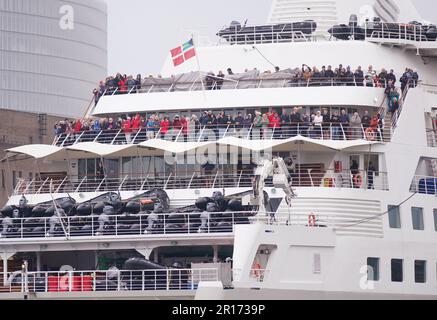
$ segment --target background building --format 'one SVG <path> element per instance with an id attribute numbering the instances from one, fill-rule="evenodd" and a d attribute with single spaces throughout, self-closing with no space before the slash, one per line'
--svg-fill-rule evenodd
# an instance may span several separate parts
<path id="1" fill-rule="evenodd" d="M 5 156 L 3 150 L 19 145 L 34 143 L 51 143 L 53 139 L 53 126 L 57 121 L 67 118 L 82 118 L 92 99 L 92 91 L 107 74 L 107 8 L 104 0 L 72 0 L 68 1 L 52 0 L 0 0 L 0 154 L 0 159 Z M 1 164 L 0 189 L 0 205 L 3 204 L 19 176 L 26 177 L 35 174 L 33 164 L 14 162 L 15 170 L 9 170 L 5 164 Z"/>

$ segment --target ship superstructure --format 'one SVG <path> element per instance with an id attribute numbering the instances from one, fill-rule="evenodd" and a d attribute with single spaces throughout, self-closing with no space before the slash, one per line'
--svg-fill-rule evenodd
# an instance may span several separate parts
<path id="1" fill-rule="evenodd" d="M 236 37 L 234 42 L 211 47 L 196 48 L 202 73 L 194 58 L 175 69 L 169 56 L 160 77 L 144 79 L 141 85 L 124 92 L 108 88 L 89 114 L 95 118 L 114 118 L 139 115 L 144 119 L 164 114 L 172 118 L 221 112 L 238 115 L 258 114 L 315 115 L 314 120 L 283 123 L 279 126 L 257 126 L 254 122 L 236 123 L 150 129 L 146 124 L 135 130 L 91 130 L 57 135 L 52 146 L 30 145 L 9 150 L 8 163 L 33 157 L 36 167 L 41 160 L 65 171 L 58 177 L 40 175 L 39 179 L 19 181 L 3 213 L 0 244 L 3 260 L 3 276 L 0 281 L 6 297 L 18 298 L 28 294 L 35 298 L 155 298 L 242 299 L 246 298 L 273 299 L 436 298 L 437 184 L 436 97 L 437 41 L 420 36 L 413 27 L 398 23 L 399 32 L 383 30 L 367 33 L 362 40 L 324 39 L 288 29 L 265 39 L 265 30 L 254 27 L 254 37 Z M 419 82 L 411 78 L 399 92 L 399 107 L 390 111 L 386 89 L 389 82 L 350 78 L 326 77 L 302 79 L 299 75 L 309 66 L 340 66 L 394 70 L 398 82 L 408 67 L 421 77 Z M 329 114 L 364 115 L 380 120 L 375 125 L 316 122 L 325 108 Z M 221 78 L 208 74 L 229 68 L 235 73 Z M 277 66 L 276 72 L 263 72 Z"/>

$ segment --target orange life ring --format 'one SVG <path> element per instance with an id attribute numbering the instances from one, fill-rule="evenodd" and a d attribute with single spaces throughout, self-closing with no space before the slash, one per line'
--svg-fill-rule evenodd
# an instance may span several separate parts
<path id="1" fill-rule="evenodd" d="M 365 135 L 367 140 L 370 141 L 375 141 L 376 137 L 375 131 L 371 128 L 367 128 L 365 131 Z"/>
<path id="2" fill-rule="evenodd" d="M 261 278 L 261 272 L 262 268 L 260 264 L 261 263 L 254 263 L 253 267 L 253 271 L 252 271 L 254 276 L 259 279 Z"/>
<path id="3" fill-rule="evenodd" d="M 356 174 L 354 177 L 354 182 L 355 186 L 361 187 L 363 183 L 363 178 L 361 174 Z"/>
<path id="4" fill-rule="evenodd" d="M 315 227 L 317 222 L 315 214 L 310 214 L 308 218 L 308 225 L 311 227 Z"/>

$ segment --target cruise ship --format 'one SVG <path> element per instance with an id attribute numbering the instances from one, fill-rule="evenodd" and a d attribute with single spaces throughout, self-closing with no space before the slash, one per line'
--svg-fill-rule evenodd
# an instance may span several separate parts
<path id="1" fill-rule="evenodd" d="M 268 22 L 264 25 L 233 24 L 218 31 L 217 43 L 205 45 L 194 34 L 195 56 L 176 67 L 170 53 L 159 77 L 149 77 L 129 89 L 107 88 L 97 102 L 90 105 L 84 120 L 140 117 L 147 122 L 135 129 L 82 130 L 58 134 L 51 145 L 27 145 L 11 149 L 2 161 L 11 166 L 17 161 L 33 159 L 37 168 L 42 162 L 63 173 L 56 177 L 40 175 L 31 180 L 20 180 L 1 213 L 0 252 L 1 256 L 0 299 L 196 299 L 200 300 L 281 299 L 437 299 L 437 28 L 422 19 L 409 0 L 320 0 L 314 1 L 274 0 Z M 185 127 L 151 128 L 146 125 L 149 117 L 167 115 L 172 120 L 184 116 L 208 117 L 208 112 L 230 115 L 276 115 L 311 117 L 301 121 L 288 120 L 276 125 L 231 122 L 221 125 L 209 123 Z M 340 66 L 364 69 L 364 77 L 314 76 L 315 68 Z M 393 109 L 393 98 L 386 92 L 392 81 L 367 76 L 369 65 L 379 74 L 382 69 L 394 70 L 397 107 Z M 321 121 L 325 115 L 347 117 L 346 121 Z M 361 124 L 348 125 L 356 112 L 362 119 Z M 369 123 L 363 121 L 367 110 Z M 226 75 L 215 76 L 221 69 Z"/>

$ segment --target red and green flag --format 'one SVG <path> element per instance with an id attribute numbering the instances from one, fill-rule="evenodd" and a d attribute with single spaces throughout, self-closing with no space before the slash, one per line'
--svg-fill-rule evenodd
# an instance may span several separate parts
<path id="1" fill-rule="evenodd" d="M 173 61 L 175 67 L 180 65 L 186 61 L 196 56 L 196 53 L 194 45 L 193 39 L 190 39 L 189 41 L 183 44 L 183 45 L 171 50 L 171 53 Z"/>

